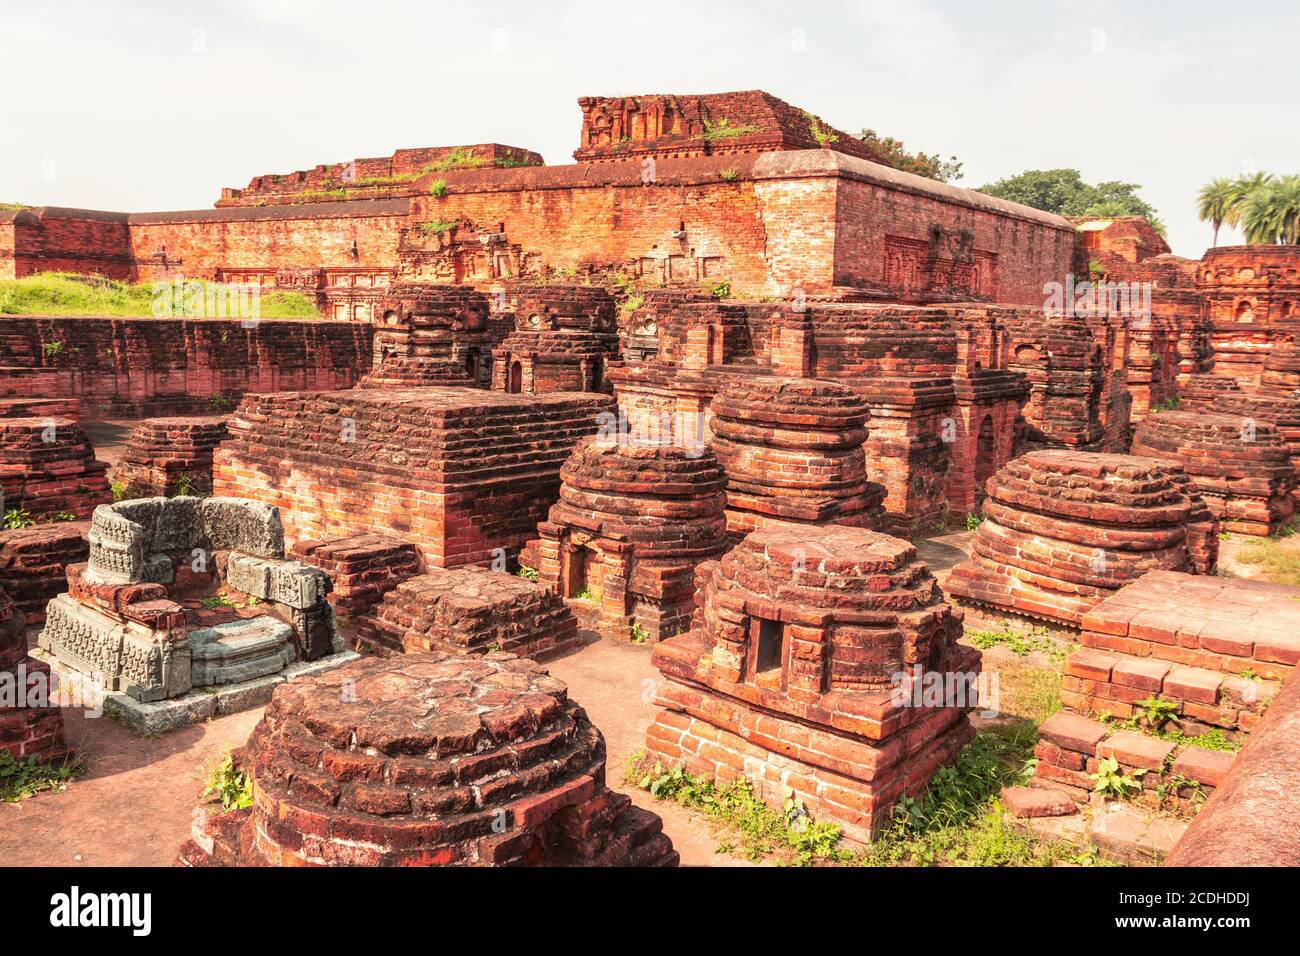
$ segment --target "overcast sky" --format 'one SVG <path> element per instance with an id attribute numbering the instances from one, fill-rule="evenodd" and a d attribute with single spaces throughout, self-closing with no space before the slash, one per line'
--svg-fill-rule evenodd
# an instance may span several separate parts
<path id="1" fill-rule="evenodd" d="M 960 185 L 975 186 L 1031 168 L 1078 167 L 1087 181 L 1135 181 L 1166 222 L 1175 252 L 1198 257 L 1210 243 L 1210 228 L 1195 219 L 1195 191 L 1207 180 L 1252 169 L 1300 173 L 1300 103 L 1296 74 L 1300 5 L 1293 0 L 1144 2 L 886 0 L 861 2 L 678 0 L 525 3 L 497 0 L 398 3 L 385 0 L 225 0 L 221 2 L 1 2 L 0 37 L 4 37 L 4 92 L 0 96 L 0 201 L 138 211 L 211 207 L 222 186 L 244 186 L 253 175 L 389 153 L 396 148 L 494 141 L 537 149 L 550 164 L 570 162 L 580 126 L 579 95 L 716 92 L 760 87 L 853 133 L 868 126 L 928 152 L 955 153 L 966 165 Z"/>

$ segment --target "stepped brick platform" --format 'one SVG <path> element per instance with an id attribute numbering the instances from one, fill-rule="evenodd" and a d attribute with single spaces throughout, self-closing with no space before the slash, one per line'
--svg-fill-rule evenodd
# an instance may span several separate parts
<path id="1" fill-rule="evenodd" d="M 884 518 L 884 487 L 867 479 L 864 449 L 870 412 L 865 402 L 845 385 L 815 380 L 757 376 L 731 379 L 713 399 L 710 446 L 727 475 L 727 522 L 729 535 L 736 540 L 770 520 L 876 528 Z"/>
<path id="2" fill-rule="evenodd" d="M 539 537 L 523 560 L 535 560 L 539 582 L 570 598 L 588 592 L 598 601 L 603 634 L 638 632 L 655 641 L 687 629 L 694 606 L 695 568 L 700 562 L 721 556 L 727 547 L 725 507 L 726 477 L 714 455 L 705 448 L 600 439 L 580 443 L 562 469 L 560 499 L 538 528 Z"/>
<path id="3" fill-rule="evenodd" d="M 971 557 L 953 568 L 947 584 L 949 593 L 963 600 L 1009 612 L 1077 627 L 1085 614 L 1116 591 L 1155 568 L 1210 572 L 1217 557 L 1217 525 L 1178 467 L 1134 456 L 1053 450 L 1033 451 L 1010 462 L 988 481 L 983 520 L 973 541 Z"/>
<path id="4" fill-rule="evenodd" d="M 390 591 L 404 581 L 420 573 L 421 565 L 419 552 L 411 543 L 394 538 L 370 534 L 364 534 L 319 541 L 300 541 L 291 548 L 289 556 L 327 573 L 333 586 L 327 600 L 338 611 L 356 617 L 369 611 Z"/>
<path id="5" fill-rule="evenodd" d="M 1178 408 L 1184 411 L 1214 411 L 1223 399 L 1240 397 L 1244 394 L 1239 383 L 1231 377 L 1211 374 L 1193 374 L 1180 386 Z"/>
<path id="6" fill-rule="evenodd" d="M 532 662 L 501 653 L 478 658 L 437 652 L 382 659 L 367 658 L 320 677 L 280 687 L 239 760 L 253 778 L 253 807 L 209 818 L 201 833 L 182 847 L 179 862 L 184 865 L 465 866 L 672 866 L 679 859 L 658 818 L 605 785 L 605 742 L 579 705 L 568 697 L 566 686 Z"/>
<path id="7" fill-rule="evenodd" d="M 514 305 L 515 328 L 493 352 L 492 387 L 500 391 L 531 394 L 561 391 L 609 391 L 604 378 L 605 365 L 618 357 L 620 343 L 616 328 L 616 312 L 613 297 L 604 288 L 578 285 L 516 286 Z"/>
<path id="8" fill-rule="evenodd" d="M 1192 726 L 1203 725 L 1250 733 L 1276 687 L 1272 682 L 1285 679 L 1300 661 L 1300 607 L 1293 588 L 1241 579 L 1158 571 L 1150 573 L 1092 609 L 1082 620 L 1081 649 L 1069 661 L 1063 702 L 1079 712 L 1131 716 L 1135 702 L 1151 695 L 1177 702 L 1180 716 Z"/>
<path id="9" fill-rule="evenodd" d="M 957 644 L 962 614 L 948 607 L 930 572 L 908 542 L 863 529 L 835 526 L 818 528 L 774 522 L 748 536 L 719 562 L 705 562 L 699 572 L 701 602 L 689 631 L 657 644 L 652 658 L 666 680 L 657 687 L 658 712 L 646 735 L 650 757 L 725 782 L 747 776 L 764 800 L 779 807 L 789 786 L 814 818 L 838 824 L 849 842 L 866 843 L 887 823 L 889 810 L 903 794 L 919 795 L 937 769 L 952 758 L 974 734 L 966 713 L 976 705 L 974 683 L 980 667 L 980 652 Z"/>
<path id="10" fill-rule="evenodd" d="M 358 647 L 378 654 L 413 653 L 432 650 L 474 653 L 501 651 L 542 660 L 579 644 L 577 620 L 555 591 L 511 574 L 467 567 L 452 569 L 435 568 L 424 574 L 408 579 L 389 592 L 371 611 L 355 619 Z"/>
<path id="11" fill-rule="evenodd" d="M 405 388 L 435 385 L 487 385 L 491 377 L 491 350 L 505 335 L 504 323 L 491 321 L 487 296 L 468 287 L 403 284 L 392 287 L 378 303 L 373 348 L 373 369 L 360 381 L 361 388 Z"/>
<path id="12" fill-rule="evenodd" d="M 232 438 L 220 446 L 213 461 L 215 493 L 252 498 L 281 506 L 288 538 L 293 541 L 367 533 L 391 535 L 414 543 L 430 568 L 489 563 L 506 554 L 513 556 L 530 537 L 558 495 L 560 467 L 578 440 L 597 431 L 600 414 L 612 410 L 612 398 L 595 394 L 558 393 L 542 396 L 515 396 L 467 388 L 433 387 L 419 389 L 281 393 L 247 396 L 228 424 Z"/>
<path id="13" fill-rule="evenodd" d="M 126 487 L 125 497 L 171 496 L 177 494 L 209 494 L 212 489 L 212 459 L 216 446 L 228 437 L 225 419 L 220 417 L 163 417 L 143 420 L 133 431 L 122 459 L 114 468 L 114 478 Z"/>
<path id="14" fill-rule="evenodd" d="M 1295 506 L 1292 494 L 1296 480 L 1288 449 L 1276 425 L 1250 415 L 1179 411 L 1151 416 L 1140 425 L 1133 439 L 1132 454 L 1169 461 L 1182 466 L 1225 530 L 1252 535 L 1269 535 L 1287 526 L 1294 516 Z"/>
<path id="15" fill-rule="evenodd" d="M 56 705 L 47 665 L 30 657 L 27 652 L 24 616 L 4 590 L 0 587 L 0 679 L 6 686 L 0 696 L 0 752 L 7 753 L 16 760 L 34 759 L 43 763 L 67 757 L 71 752 L 63 740 L 61 712 Z"/>
<path id="16" fill-rule="evenodd" d="M 17 418 L 68 418 L 79 421 L 81 417 L 81 404 L 78 398 L 10 398 L 0 398 L 0 419 Z"/>
<path id="17" fill-rule="evenodd" d="M 0 530 L 0 587 L 7 591 L 29 626 L 45 621 L 47 604 L 66 589 L 68 567 L 86 561 L 89 556 L 89 521 L 45 524 L 10 530 Z"/>
<path id="18" fill-rule="evenodd" d="M 107 464 L 95 459 L 94 451 L 76 419 L 64 417 L 0 419 L 0 491 L 8 508 L 25 510 L 33 521 L 46 521 L 70 514 L 76 518 L 88 518 L 95 506 L 112 500 L 107 474 Z"/>
<path id="19" fill-rule="evenodd" d="M 1130 799 L 1138 806 L 1193 814 L 1225 779 L 1237 754 L 1168 741 L 1139 731 L 1115 730 L 1098 721 L 1062 710 L 1045 721 L 1039 728 L 1040 739 L 1035 749 L 1035 773 L 1029 784 L 1033 789 L 1064 793 L 1077 805 L 1088 802 L 1101 758 L 1115 758 L 1121 772 L 1140 782 L 1141 790 Z"/>

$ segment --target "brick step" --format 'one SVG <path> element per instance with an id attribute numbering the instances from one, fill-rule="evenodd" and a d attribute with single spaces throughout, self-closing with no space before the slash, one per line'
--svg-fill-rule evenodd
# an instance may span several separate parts
<path id="1" fill-rule="evenodd" d="M 1157 657 L 1143 657 L 1083 647 L 1065 661 L 1062 685 L 1062 703 L 1078 713 L 1128 718 L 1141 711 L 1140 702 L 1152 697 L 1176 704 L 1179 730 L 1191 736 L 1218 727 L 1232 740 L 1252 732 L 1280 687 L 1280 682 L 1185 665 Z"/>

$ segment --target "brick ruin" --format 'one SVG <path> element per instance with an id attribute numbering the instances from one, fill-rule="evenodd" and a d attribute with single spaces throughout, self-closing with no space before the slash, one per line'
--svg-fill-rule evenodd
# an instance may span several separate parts
<path id="1" fill-rule="evenodd" d="M 126 451 L 114 469 L 114 479 L 122 485 L 127 498 L 208 494 L 212 491 L 212 462 L 216 447 L 229 436 L 224 417 L 165 417 L 145 419 L 132 431 Z"/>
<path id="2" fill-rule="evenodd" d="M 695 568 L 700 563 L 720 556 L 727 547 L 725 506 L 727 478 L 714 454 L 701 447 L 683 447 L 665 443 L 631 442 L 599 438 L 579 444 L 561 470 L 560 500 L 538 526 L 539 539 L 529 545 L 520 562 L 535 568 L 538 582 L 571 599 L 589 594 L 596 603 L 602 632 L 659 640 L 685 630 L 694 608 Z"/>
<path id="3" fill-rule="evenodd" d="M 980 652 L 955 643 L 962 624 L 910 543 L 863 529 L 831 525 L 812 536 L 805 526 L 773 523 L 750 534 L 720 561 L 700 565 L 701 597 L 690 631 L 657 644 L 653 659 L 666 681 L 657 688 L 658 712 L 645 737 L 650 755 L 724 782 L 747 776 L 764 799 L 779 804 L 789 787 L 813 816 L 837 823 L 851 841 L 870 842 L 899 796 L 922 792 L 932 775 L 974 735 L 966 713 L 976 705 L 973 683 L 980 666 Z"/>
<path id="4" fill-rule="evenodd" d="M 416 545 L 428 567 L 452 567 L 514 556 L 532 535 L 558 493 L 561 466 L 578 440 L 596 432 L 599 414 L 613 408 L 613 399 L 597 394 L 560 393 L 526 397 L 464 388 L 435 386 L 396 390 L 370 389 L 330 392 L 278 392 L 247 396 L 228 423 L 231 438 L 217 449 L 214 461 L 214 493 L 248 498 L 280 506 L 290 541 L 372 532 L 397 537 Z"/>
<path id="5" fill-rule="evenodd" d="M 447 866 L 673 866 L 679 859 L 658 818 L 605 786 L 605 740 L 561 683 L 533 662 L 499 653 L 477 658 L 436 652 L 359 661 L 341 670 L 279 688 L 241 757 L 253 776 L 254 806 L 209 818 L 198 838 L 182 846 L 180 861 L 186 865 Z"/>
<path id="6" fill-rule="evenodd" d="M 885 167 L 867 144 L 761 91 L 585 98 L 575 163 L 549 167 L 529 149 L 498 144 L 423 148 L 254 179 L 207 210 L 122 214 L 49 207 L 0 211 L 0 279 L 58 269 L 136 281 L 196 278 L 304 293 L 323 313 L 317 321 L 0 317 L 0 491 L 36 519 L 99 517 L 0 531 L 0 586 L 32 625 L 45 619 L 44 650 L 109 674 L 120 695 L 159 704 L 208 686 L 205 715 L 273 701 L 244 758 L 257 783 L 253 809 L 215 818 L 181 856 L 184 863 L 675 863 L 657 820 L 606 790 L 600 732 L 533 662 L 579 648 L 578 622 L 611 637 L 655 640 L 659 711 L 646 738 L 653 756 L 726 781 L 745 776 L 771 802 L 788 786 L 811 812 L 864 843 L 969 740 L 974 696 L 898 700 L 933 677 L 970 691 L 980 654 L 954 643 L 962 622 L 903 539 L 982 514 L 971 557 L 951 572 L 953 598 L 1079 630 L 1082 647 L 1066 664 L 1066 712 L 1044 723 L 1032 795 L 1009 794 L 1030 813 L 1071 811 L 1104 756 L 1147 771 L 1143 797 L 1191 779 L 1210 792 L 1228 778 L 1230 759 L 1099 724 L 1101 711 L 1130 718 L 1149 694 L 1173 701 L 1185 726 L 1247 736 L 1295 658 L 1269 591 L 1213 577 L 1219 530 L 1273 534 L 1292 522 L 1300 461 L 1300 249 L 1258 246 L 1211 249 L 1201 261 L 1177 258 L 1143 218 L 1065 219 Z M 203 505 L 161 495 L 208 491 L 283 522 L 283 537 L 263 549 L 212 544 Z M 142 417 L 114 474 L 134 500 L 116 504 L 81 422 Z M 228 586 L 272 606 L 198 621 L 190 586 Z M 1050 285 L 1128 283 L 1127 297 L 1052 302 Z M 334 612 L 370 659 L 318 677 L 300 665 L 346 658 Z M 195 581 L 181 558 L 194 547 L 215 551 L 210 575 Z M 537 571 L 536 584 L 505 572 L 520 564 Z"/>
<path id="7" fill-rule="evenodd" d="M 1289 448 L 1275 424 L 1239 414 L 1218 414 L 1199 412 L 1167 412 L 1150 418 L 1134 433 L 1133 454 L 1170 461 L 1182 467 L 1225 530 L 1252 535 L 1270 535 L 1290 525 L 1295 513 L 1293 494 L 1296 479 Z"/>
<path id="8" fill-rule="evenodd" d="M 956 597 L 997 610 L 1077 626 L 1087 612 L 1122 587 L 1157 569 L 1211 573 L 1216 559 L 1218 525 L 1209 508 L 1175 466 L 1140 457 L 1052 450 L 1031 452 L 1009 463 L 988 481 L 982 521 L 972 544 L 972 557 L 954 567 L 946 587 Z"/>
<path id="9" fill-rule="evenodd" d="M 0 751 L 19 761 L 33 760 L 44 763 L 67 758 L 71 752 L 64 741 L 62 714 L 49 695 L 51 688 L 48 665 L 29 656 L 25 636 L 25 618 L 4 589 L 0 586 L 0 682 L 3 686 L 4 703 L 0 708 Z M 19 699 L 39 689 L 43 683 L 46 690 L 44 700 Z"/>
<path id="10" fill-rule="evenodd" d="M 405 580 L 387 592 L 375 606 L 356 620 L 357 647 L 380 655 L 437 651 L 481 654 L 498 651 L 542 661 L 578 645 L 578 623 L 557 592 L 512 575 L 470 567 L 448 569 L 437 568 Z"/>

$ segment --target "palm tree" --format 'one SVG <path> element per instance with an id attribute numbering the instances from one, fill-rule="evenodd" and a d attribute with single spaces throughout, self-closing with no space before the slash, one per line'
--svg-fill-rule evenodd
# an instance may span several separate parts
<path id="1" fill-rule="evenodd" d="M 1271 180 L 1249 193 L 1241 209 L 1240 222 L 1248 242 L 1254 244 L 1300 244 L 1300 176 L 1290 175 Z"/>
<path id="2" fill-rule="evenodd" d="M 1234 193 L 1234 184 L 1230 179 L 1220 177 L 1203 186 L 1198 197 L 1198 216 L 1201 221 L 1211 221 L 1214 234 L 1213 245 L 1217 247 L 1217 238 L 1220 227 L 1227 219 L 1231 211 Z"/>
<path id="3" fill-rule="evenodd" d="M 1244 173 L 1232 181 L 1232 188 L 1229 204 L 1224 221 L 1228 225 L 1241 227 L 1246 205 L 1251 195 L 1264 187 L 1273 180 L 1272 174 L 1263 172 Z"/>

